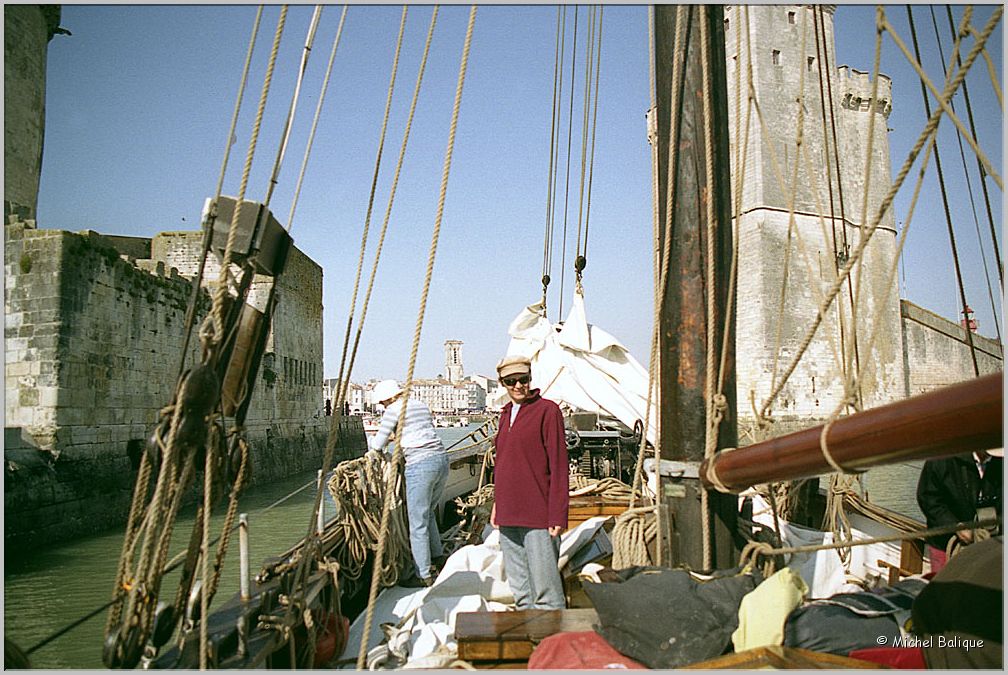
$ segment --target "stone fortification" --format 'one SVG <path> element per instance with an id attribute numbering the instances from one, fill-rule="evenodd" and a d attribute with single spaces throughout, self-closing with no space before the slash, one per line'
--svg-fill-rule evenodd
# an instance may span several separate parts
<path id="1" fill-rule="evenodd" d="M 891 185 L 886 118 L 890 112 L 891 82 L 881 75 L 875 105 L 869 105 L 872 83 L 866 74 L 836 66 L 832 6 L 824 5 L 817 45 L 813 8 L 801 5 L 725 7 L 729 129 L 732 162 L 744 131 L 735 124 L 745 122 L 747 58 L 751 58 L 753 81 L 763 120 L 751 113 L 738 228 L 739 247 L 736 348 L 738 413 L 743 430 L 753 419 L 750 398 L 759 406 L 772 390 L 775 369 L 778 380 L 799 349 L 829 288 Z M 881 217 L 879 227 L 864 255 L 856 321 L 851 318 L 856 285 L 844 284 L 838 299 L 825 314 L 813 340 L 773 406 L 774 434 L 821 423 L 844 399 L 842 368 L 844 349 L 857 348 L 853 357 L 867 376 L 860 381 L 865 408 L 902 398 L 905 390 L 898 291 L 888 280 L 895 256 L 895 227 L 891 209 Z M 868 131 L 874 116 L 870 179 L 865 181 Z M 743 76 L 736 112 L 736 74 Z M 799 116 L 798 98 L 804 98 L 803 119 Z M 868 196 L 867 216 L 862 213 L 866 192 Z M 747 25 L 753 42 L 746 48 Z M 868 336 L 877 333 L 870 349 Z M 802 145 L 797 145 L 800 121 Z"/>
<path id="2" fill-rule="evenodd" d="M 907 301 L 901 300 L 901 313 L 906 361 L 906 395 L 912 396 L 973 378 L 975 374 L 969 345 L 964 327 Z M 1003 371 L 1003 348 L 997 341 L 973 333 L 970 337 L 972 342 L 980 375 Z"/>
<path id="3" fill-rule="evenodd" d="M 20 429 L 21 444 L 35 449 L 8 456 L 5 474 L 5 538 L 8 544 L 31 545 L 118 525 L 124 521 L 141 450 L 163 406 L 170 402 L 180 363 L 185 317 L 201 243 L 200 232 L 167 233 L 150 240 L 36 229 L 30 223 L 18 222 L 5 226 L 6 379 L 6 427 Z M 292 249 L 285 274 L 281 277 L 274 327 L 246 421 L 252 448 L 252 483 L 320 466 L 329 421 L 321 414 L 322 335 L 321 269 L 301 252 Z M 197 326 L 211 305 L 204 289 L 198 303 Z M 197 354 L 198 338 L 192 337 L 186 364 Z M 355 455 L 364 449 L 359 445 L 340 449 Z"/>

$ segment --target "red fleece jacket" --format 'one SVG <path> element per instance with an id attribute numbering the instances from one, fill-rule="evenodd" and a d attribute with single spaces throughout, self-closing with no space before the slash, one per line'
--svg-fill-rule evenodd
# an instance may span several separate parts
<path id="1" fill-rule="evenodd" d="M 567 526 L 568 513 L 569 469 L 562 414 L 557 404 L 539 396 L 539 389 L 534 389 L 527 401 L 521 404 L 512 427 L 511 422 L 512 403 L 504 405 L 495 439 L 496 453 L 494 475 L 496 519 L 498 525 L 546 529 L 552 526 Z"/>

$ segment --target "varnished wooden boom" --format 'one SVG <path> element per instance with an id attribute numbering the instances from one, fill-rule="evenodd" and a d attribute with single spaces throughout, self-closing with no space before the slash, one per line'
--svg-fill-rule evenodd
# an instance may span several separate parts
<path id="1" fill-rule="evenodd" d="M 848 471 L 855 472 L 900 461 L 934 458 L 1003 446 L 1003 372 L 998 372 L 842 418 L 834 422 L 827 435 L 827 446 L 835 462 Z M 718 481 L 727 489 L 737 492 L 757 484 L 798 479 L 833 472 L 820 447 L 822 425 L 741 448 L 718 453 L 702 462 L 700 474 L 704 487 L 715 489 L 709 470 L 712 464 Z"/>

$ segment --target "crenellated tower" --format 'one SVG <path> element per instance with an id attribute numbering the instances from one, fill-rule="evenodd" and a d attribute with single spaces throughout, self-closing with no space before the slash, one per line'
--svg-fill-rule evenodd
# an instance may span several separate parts
<path id="1" fill-rule="evenodd" d="M 751 63 L 752 82 L 761 115 L 751 110 L 737 227 L 739 250 L 737 301 L 737 391 L 740 421 L 752 420 L 751 396 L 758 408 L 771 391 L 774 370 L 778 378 L 799 350 L 824 297 L 865 230 L 876 219 L 879 206 L 892 183 L 886 122 L 891 109 L 891 81 L 882 74 L 873 100 L 871 75 L 836 63 L 833 26 L 835 5 L 728 6 L 724 8 L 733 191 L 738 183 L 737 146 L 745 136 L 748 67 Z M 896 230 L 891 209 L 881 217 L 863 259 L 863 266 L 842 288 L 797 367 L 771 409 L 780 433 L 821 422 L 844 400 L 843 371 L 858 366 L 866 375 L 858 381 L 860 401 L 866 409 L 904 396 L 900 306 L 897 288 L 887 282 L 895 256 Z M 867 340 L 874 329 L 878 333 L 871 347 Z M 852 316 L 852 300 L 857 297 L 857 310 Z"/>

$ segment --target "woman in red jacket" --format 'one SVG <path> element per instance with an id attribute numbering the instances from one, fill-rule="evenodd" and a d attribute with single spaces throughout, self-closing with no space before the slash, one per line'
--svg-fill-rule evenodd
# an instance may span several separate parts
<path id="1" fill-rule="evenodd" d="M 491 515 L 491 524 L 499 528 L 505 571 L 518 609 L 563 609 L 565 604 L 562 581 L 558 568 L 559 535 L 566 528 L 568 515 L 569 468 L 562 415 L 557 403 L 540 397 L 539 390 L 530 388 L 531 374 L 530 359 L 514 356 L 503 359 L 497 366 L 498 377 L 512 401 L 503 408 L 495 441 L 496 451 L 494 477 L 495 501 Z"/>

